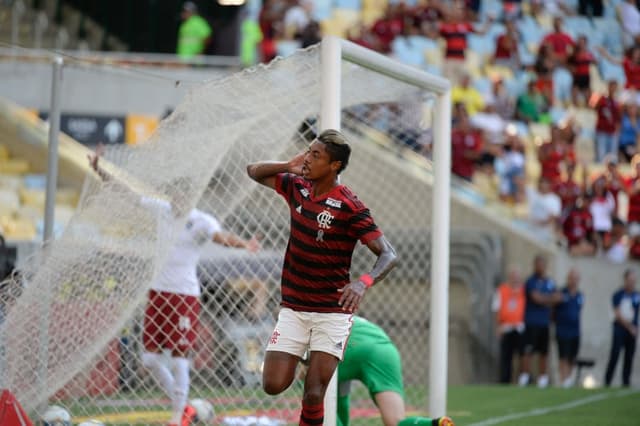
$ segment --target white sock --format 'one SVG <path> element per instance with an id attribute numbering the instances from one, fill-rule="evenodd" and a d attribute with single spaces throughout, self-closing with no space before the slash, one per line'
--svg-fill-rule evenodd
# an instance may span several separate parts
<path id="1" fill-rule="evenodd" d="M 161 387 L 169 398 L 171 398 L 175 383 L 174 377 L 167 365 L 165 364 L 162 353 L 143 352 L 141 358 L 143 366 L 149 370 L 156 381 Z"/>
<path id="2" fill-rule="evenodd" d="M 173 390 L 171 396 L 173 413 L 171 423 L 179 424 L 182 418 L 184 409 L 187 403 L 190 383 L 189 375 L 190 363 L 189 359 L 182 357 L 172 357 L 172 369 L 174 373 L 175 381 Z"/>

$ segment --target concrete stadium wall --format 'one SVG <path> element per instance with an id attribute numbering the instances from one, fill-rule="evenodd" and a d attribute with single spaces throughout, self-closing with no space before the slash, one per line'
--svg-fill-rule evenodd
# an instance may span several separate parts
<path id="1" fill-rule="evenodd" d="M 66 64 L 64 68 L 61 108 L 63 112 L 69 112 L 91 114 L 117 114 L 134 113 L 161 116 L 169 108 L 175 107 L 189 90 L 201 82 L 222 77 L 231 73 L 228 69 L 202 68 L 161 68 L 143 67 L 119 68 L 102 65 L 92 65 L 82 66 Z M 17 61 L 0 61 L 0 95 L 26 108 L 48 111 L 50 103 L 52 66 L 48 63 Z"/>

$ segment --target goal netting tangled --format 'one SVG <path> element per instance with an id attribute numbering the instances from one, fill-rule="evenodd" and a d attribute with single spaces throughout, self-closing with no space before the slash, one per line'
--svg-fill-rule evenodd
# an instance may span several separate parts
<path id="1" fill-rule="evenodd" d="M 27 410 L 35 414 L 49 403 L 63 406 L 72 414 L 74 423 L 90 417 L 111 424 L 164 424 L 169 417 L 170 402 L 140 362 L 143 307 L 152 281 L 162 266 L 183 223 L 165 223 L 138 199 L 143 196 L 166 198 L 178 181 L 186 209 L 197 207 L 215 216 L 225 228 L 246 238 L 260 236 L 262 249 L 256 254 L 209 244 L 205 249 L 198 269 L 203 292 L 198 338 L 192 359 L 190 398 L 208 399 L 215 408 L 217 422 L 224 424 L 283 424 L 297 422 L 302 385 L 298 380 L 280 397 L 267 396 L 260 388 L 262 355 L 278 311 L 280 270 L 288 235 L 288 208 L 275 192 L 258 186 L 246 176 L 246 164 L 263 159 L 286 159 L 306 148 L 317 132 L 321 87 L 319 48 L 311 48 L 282 60 L 201 85 L 191 91 L 146 143 L 133 147 L 109 148 L 103 164 L 114 176 L 107 183 L 88 175 L 77 211 L 61 236 L 3 287 L 0 326 L 0 387 L 12 390 Z M 432 100 L 428 92 L 343 60 L 342 73 L 342 129 L 353 146 L 352 160 L 342 179 L 369 206 L 376 221 L 400 254 L 401 264 L 384 283 L 369 291 L 359 313 L 384 327 L 402 353 L 408 409 L 417 413 L 426 411 L 428 356 L 428 283 L 431 198 L 427 157 L 431 139 Z M 357 386 L 351 401 L 355 418 L 375 412 L 367 393 Z M 375 258 L 359 245 L 352 266 L 353 277 L 371 269 Z"/>

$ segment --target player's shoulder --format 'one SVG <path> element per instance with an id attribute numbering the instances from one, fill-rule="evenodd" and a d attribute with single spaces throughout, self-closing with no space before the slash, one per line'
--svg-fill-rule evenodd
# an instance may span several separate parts
<path id="1" fill-rule="evenodd" d="M 364 210 L 367 208 L 366 206 L 349 187 L 342 185 L 337 192 L 337 196 L 339 200 L 346 210 L 352 212 L 356 212 Z"/>

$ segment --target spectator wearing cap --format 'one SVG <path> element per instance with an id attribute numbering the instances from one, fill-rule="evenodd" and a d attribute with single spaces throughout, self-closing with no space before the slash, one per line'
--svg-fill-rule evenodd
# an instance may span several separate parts
<path id="1" fill-rule="evenodd" d="M 607 154 L 612 154 L 617 155 L 618 151 L 618 136 L 622 116 L 620 107 L 615 99 L 618 87 L 618 82 L 611 79 L 608 83 L 608 92 L 606 95 L 599 97 L 593 106 L 597 114 L 595 142 L 595 158 L 597 162 L 602 161 Z"/>
<path id="2" fill-rule="evenodd" d="M 195 3 L 188 1 L 183 4 L 183 9 L 181 15 L 182 22 L 179 28 L 178 34 L 177 53 L 182 59 L 191 59 L 198 55 L 204 54 L 207 46 L 211 40 L 212 30 L 208 23 L 203 17 L 198 14 L 198 9 Z"/>
<path id="3" fill-rule="evenodd" d="M 562 225 L 562 230 L 568 246 L 569 252 L 572 256 L 591 256 L 595 254 L 597 249 L 595 239 L 593 227 L 593 219 L 588 207 L 588 200 L 584 195 L 580 195 L 565 215 Z"/>

